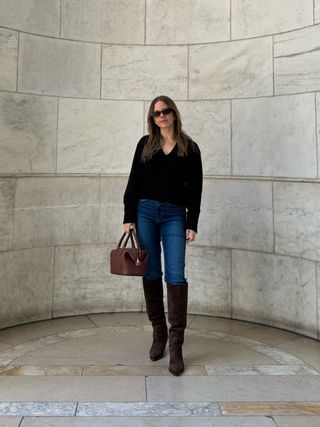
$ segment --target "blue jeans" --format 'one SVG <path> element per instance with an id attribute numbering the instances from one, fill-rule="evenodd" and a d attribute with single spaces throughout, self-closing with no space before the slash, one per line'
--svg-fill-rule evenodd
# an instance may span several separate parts
<path id="1" fill-rule="evenodd" d="M 147 251 L 149 255 L 147 270 L 144 279 L 149 280 L 155 280 L 162 277 L 161 256 L 161 242 L 163 247 L 165 267 L 165 281 L 173 285 L 183 284 L 187 283 L 184 275 L 185 265 L 186 239 L 186 212 L 185 207 L 179 205 L 147 199 L 140 199 L 138 204 L 137 213 L 137 234 L 141 247 Z"/>

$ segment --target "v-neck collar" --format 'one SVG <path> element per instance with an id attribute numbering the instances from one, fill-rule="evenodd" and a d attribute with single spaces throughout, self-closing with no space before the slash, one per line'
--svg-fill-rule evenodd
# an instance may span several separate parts
<path id="1" fill-rule="evenodd" d="M 161 146 L 161 151 L 165 157 L 169 156 L 176 148 L 177 144 L 176 142 L 175 144 L 171 150 L 170 152 L 166 153 L 164 151 L 162 147 Z"/>

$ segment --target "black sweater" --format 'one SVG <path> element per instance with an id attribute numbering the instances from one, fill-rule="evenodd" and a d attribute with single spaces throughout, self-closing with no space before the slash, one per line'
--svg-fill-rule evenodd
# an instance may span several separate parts
<path id="1" fill-rule="evenodd" d="M 136 149 L 128 182 L 124 196 L 125 213 L 124 211 L 124 223 L 136 223 L 136 216 L 137 206 L 139 199 L 149 199 L 181 205 L 186 207 L 187 211 L 187 215 L 186 228 L 197 232 L 197 226 L 199 217 L 203 178 L 201 156 L 199 148 L 195 142 L 195 149 L 189 148 L 187 156 L 178 156 L 177 151 L 177 144 L 169 154 L 165 155 L 162 149 L 158 151 L 146 162 L 141 162 L 141 157 L 142 151 L 149 137 L 144 135 L 139 141 Z"/>

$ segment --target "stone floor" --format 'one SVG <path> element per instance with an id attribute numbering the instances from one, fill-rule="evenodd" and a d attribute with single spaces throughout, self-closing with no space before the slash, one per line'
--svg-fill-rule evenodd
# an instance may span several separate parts
<path id="1" fill-rule="evenodd" d="M 189 316 L 184 349 L 186 371 L 182 377 L 174 377 L 167 370 L 168 356 L 157 362 L 151 362 L 147 356 L 151 340 L 151 329 L 145 313 L 119 313 L 79 316 L 40 322 L 7 329 L 0 331 L 0 427 L 53 427 L 103 426 L 132 427 L 145 426 L 194 427 L 320 427 L 320 343 L 296 334 L 251 323 L 201 316 Z"/>

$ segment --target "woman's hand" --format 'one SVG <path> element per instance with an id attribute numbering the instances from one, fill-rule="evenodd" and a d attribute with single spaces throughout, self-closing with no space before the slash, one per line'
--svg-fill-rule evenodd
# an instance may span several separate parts
<path id="1" fill-rule="evenodd" d="M 129 231 L 132 227 L 136 232 L 136 228 L 135 223 L 125 223 L 124 226 L 124 231 L 125 233 L 129 233 Z"/>
<path id="2" fill-rule="evenodd" d="M 197 233 L 194 230 L 188 229 L 186 231 L 186 242 L 189 243 L 195 240 L 196 236 Z"/>

